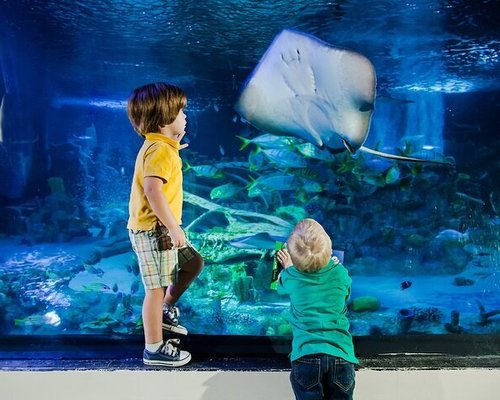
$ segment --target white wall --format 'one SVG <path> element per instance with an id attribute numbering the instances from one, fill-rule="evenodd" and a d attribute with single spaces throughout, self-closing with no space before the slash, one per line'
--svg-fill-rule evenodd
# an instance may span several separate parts
<path id="1" fill-rule="evenodd" d="M 32 372 L 0 371 L 0 399 L 5 400 L 102 400 L 168 400 L 278 400 L 293 399 L 288 379 L 288 372 L 208 371 L 177 371 L 173 370 L 157 371 L 96 371 L 68 371 Z M 498 398 L 500 389 L 500 369 L 432 370 L 380 371 L 363 369 L 357 372 L 355 400 L 490 400 Z"/>

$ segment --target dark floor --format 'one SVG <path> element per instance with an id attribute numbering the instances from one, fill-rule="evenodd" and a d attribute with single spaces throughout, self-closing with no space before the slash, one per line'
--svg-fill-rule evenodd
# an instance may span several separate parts
<path id="1" fill-rule="evenodd" d="M 154 370 L 163 368 L 143 366 L 142 355 L 143 346 L 142 337 L 120 338 L 78 336 L 53 338 L 41 337 L 17 337 L 5 336 L 0 338 L 0 370 L 8 371 L 111 370 Z M 359 368 L 383 370 L 406 369 L 452 369 L 475 368 L 500 368 L 500 349 L 498 336 L 485 339 L 461 337 L 426 337 L 398 338 L 379 338 L 374 341 L 368 340 L 355 340 L 355 345 L 360 362 Z M 193 361 L 180 369 L 191 371 L 240 371 L 278 371 L 289 370 L 290 366 L 287 356 L 290 350 L 290 341 L 277 338 L 225 337 L 191 335 L 183 341 L 186 349 L 193 353 Z"/>
<path id="2" fill-rule="evenodd" d="M 463 357 L 440 355 L 396 355 L 365 359 L 360 359 L 360 364 L 357 369 L 394 370 L 424 370 L 479 368 L 500 369 L 500 356 Z M 143 365 L 141 357 L 113 359 L 84 359 L 80 360 L 74 359 L 4 359 L 0 360 L 0 371 L 56 371 L 79 370 L 159 370 L 163 367 L 152 367 Z M 179 369 L 185 371 L 285 371 L 290 369 L 289 362 L 286 358 L 238 357 L 215 357 L 207 358 L 194 356 L 191 363 Z"/>

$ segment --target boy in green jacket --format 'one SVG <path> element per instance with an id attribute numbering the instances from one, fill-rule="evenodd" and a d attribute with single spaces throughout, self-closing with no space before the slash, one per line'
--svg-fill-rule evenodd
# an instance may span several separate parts
<path id="1" fill-rule="evenodd" d="M 297 400 L 312 399 L 352 399 L 355 382 L 355 373 L 354 366 L 358 361 L 354 354 L 352 337 L 349 331 L 349 322 L 346 316 L 347 306 L 352 281 L 347 270 L 336 258 L 332 258 L 332 241 L 321 225 L 313 219 L 303 219 L 297 223 L 287 242 L 288 250 L 278 250 L 277 258 L 284 268 L 280 275 L 277 293 L 290 296 L 290 321 L 293 336 L 291 357 L 292 367 L 290 379 Z"/>

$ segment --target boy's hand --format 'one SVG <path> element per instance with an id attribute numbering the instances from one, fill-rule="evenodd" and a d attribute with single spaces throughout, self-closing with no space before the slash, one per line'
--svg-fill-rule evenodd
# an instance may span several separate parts
<path id="1" fill-rule="evenodd" d="M 189 144 L 188 143 L 184 143 L 179 145 L 179 150 L 181 150 L 189 146 Z M 179 139 L 178 138 L 179 144 L 183 138 L 184 137 L 186 133 L 184 132 L 178 135 Z"/>
<path id="2" fill-rule="evenodd" d="M 172 244 L 174 248 L 182 248 L 186 246 L 186 237 L 184 231 L 178 226 L 177 226 L 173 229 L 169 230 L 169 235 L 172 241 Z"/>
<path id="3" fill-rule="evenodd" d="M 293 263 L 289 254 L 285 249 L 280 249 L 282 250 L 278 250 L 277 255 L 278 256 L 276 256 L 279 263 L 285 268 L 287 268 L 293 265 Z"/>

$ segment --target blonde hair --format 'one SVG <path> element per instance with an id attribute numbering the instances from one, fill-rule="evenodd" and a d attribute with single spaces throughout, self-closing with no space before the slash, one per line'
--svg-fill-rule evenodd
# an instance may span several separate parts
<path id="1" fill-rule="evenodd" d="M 187 96 L 181 88 L 167 83 L 160 82 L 156 83 L 151 83 L 135 89 L 128 99 L 127 106 L 127 113 L 130 121 L 134 129 L 140 136 L 144 137 L 146 133 L 158 133 L 160 127 L 166 125 L 170 124 L 175 120 L 181 109 L 185 108 L 187 104 Z"/>
<path id="2" fill-rule="evenodd" d="M 332 241 L 322 226 L 315 220 L 308 218 L 298 222 L 294 228 L 287 242 L 288 250 L 294 266 L 299 270 L 305 272 L 315 272 L 320 270 L 327 265 L 331 257 L 332 251 Z"/>

